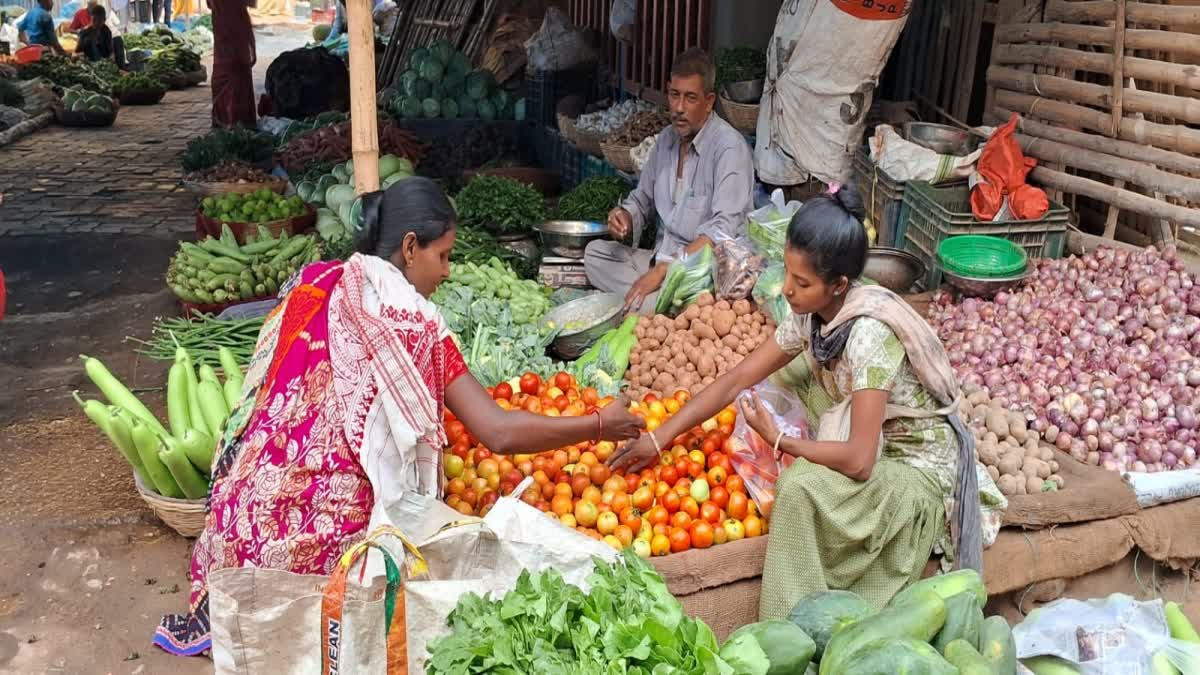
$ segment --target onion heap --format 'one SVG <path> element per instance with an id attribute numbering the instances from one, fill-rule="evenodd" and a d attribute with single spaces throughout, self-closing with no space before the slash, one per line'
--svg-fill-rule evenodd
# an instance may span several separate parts
<path id="1" fill-rule="evenodd" d="M 1020 409 L 1043 439 L 1083 462 L 1117 471 L 1154 472 L 1193 467 L 1200 439 L 1196 413 L 1200 376 L 1200 290 L 1171 245 L 1160 251 L 1153 247 L 1134 252 L 1103 247 L 1081 257 L 1031 261 L 1033 270 L 1022 288 L 997 294 L 992 302 L 969 298 L 956 305 L 949 294 L 938 292 L 929 319 L 945 343 L 951 362 L 964 382 L 978 385 L 1005 406 Z"/>

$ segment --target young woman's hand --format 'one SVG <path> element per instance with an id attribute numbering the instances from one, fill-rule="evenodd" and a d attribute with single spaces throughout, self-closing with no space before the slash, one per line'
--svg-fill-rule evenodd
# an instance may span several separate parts
<path id="1" fill-rule="evenodd" d="M 773 416 L 762 401 L 757 392 L 752 392 L 750 397 L 738 399 L 739 411 L 746 423 L 768 444 L 774 445 L 779 439 L 780 432 L 777 424 Z"/>
<path id="2" fill-rule="evenodd" d="M 607 463 L 613 471 L 622 470 L 629 472 L 640 471 L 658 460 L 659 454 L 649 434 L 644 434 L 635 440 L 627 443 L 616 451 L 609 459 Z"/>
<path id="3" fill-rule="evenodd" d="M 638 437 L 645 425 L 645 420 L 632 414 L 628 410 L 629 403 L 625 396 L 621 396 L 600 411 L 602 426 L 601 436 L 602 440 L 613 441 L 622 441 Z"/>

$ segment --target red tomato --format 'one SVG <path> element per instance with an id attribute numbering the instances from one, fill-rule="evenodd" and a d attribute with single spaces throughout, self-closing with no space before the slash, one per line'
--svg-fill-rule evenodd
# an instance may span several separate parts
<path id="1" fill-rule="evenodd" d="M 736 519 L 741 520 L 746 518 L 748 514 L 748 499 L 745 493 L 731 493 L 727 509 L 729 516 Z"/>
<path id="2" fill-rule="evenodd" d="M 465 426 L 462 422 L 454 421 L 447 424 L 445 430 L 447 439 L 449 440 L 451 444 L 457 443 L 461 440 L 465 442 L 466 431 Z"/>
<path id="3" fill-rule="evenodd" d="M 711 501 L 706 501 L 700 508 L 700 512 L 699 514 L 701 519 L 715 525 L 720 521 L 721 513 L 721 508 Z"/>
<path id="4" fill-rule="evenodd" d="M 596 406 L 599 401 L 598 393 L 593 387 L 587 387 L 581 392 L 581 397 L 585 404 L 589 406 Z"/>
<path id="5" fill-rule="evenodd" d="M 713 525 L 705 521 L 697 521 L 690 526 L 689 534 L 692 546 L 699 549 L 709 548 L 713 545 L 715 533 Z"/>
<path id="6" fill-rule="evenodd" d="M 730 496 L 730 495 L 726 487 L 720 486 L 712 487 L 710 491 L 709 502 L 716 506 L 718 510 L 723 509 L 728 505 Z"/>
<path id="7" fill-rule="evenodd" d="M 734 493 L 745 492 L 745 486 L 744 481 L 741 476 L 737 475 L 730 471 L 728 477 L 726 480 L 725 487 L 731 495 Z"/>
<path id="8" fill-rule="evenodd" d="M 692 520 L 700 516 L 700 506 L 691 495 L 681 498 L 680 511 L 686 513 Z"/>
<path id="9" fill-rule="evenodd" d="M 674 529 L 670 532 L 669 539 L 671 552 L 679 553 L 691 549 L 691 541 L 689 533 L 685 530 L 681 529 Z"/>
<path id="10" fill-rule="evenodd" d="M 553 377 L 554 385 L 564 392 L 571 388 L 573 384 L 573 380 L 570 374 L 560 371 Z"/>
<path id="11" fill-rule="evenodd" d="M 511 385 L 506 382 L 503 382 L 494 387 L 493 398 L 497 400 L 509 400 L 512 398 L 513 392 Z"/>
<path id="12" fill-rule="evenodd" d="M 672 491 L 662 496 L 660 500 L 662 505 L 668 513 L 675 513 L 679 511 L 681 504 L 681 497 L 676 493 Z"/>
<path id="13" fill-rule="evenodd" d="M 681 510 L 673 514 L 670 521 L 671 526 L 677 528 L 685 530 L 691 526 L 693 519 L 689 514 Z"/>
<path id="14" fill-rule="evenodd" d="M 533 373 L 526 373 L 519 379 L 519 386 L 521 391 L 527 395 L 532 396 L 537 395 L 542 384 L 540 377 Z"/>
<path id="15" fill-rule="evenodd" d="M 681 474 L 675 465 L 671 465 L 669 466 L 663 466 L 659 473 L 660 480 L 669 486 L 673 486 L 678 480 Z"/>

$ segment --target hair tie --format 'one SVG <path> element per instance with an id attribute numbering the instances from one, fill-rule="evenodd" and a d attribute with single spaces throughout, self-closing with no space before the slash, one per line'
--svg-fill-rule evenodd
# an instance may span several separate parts
<path id="1" fill-rule="evenodd" d="M 834 182 L 829 184 L 827 192 L 828 196 L 835 196 L 841 189 L 843 187 L 841 183 Z"/>

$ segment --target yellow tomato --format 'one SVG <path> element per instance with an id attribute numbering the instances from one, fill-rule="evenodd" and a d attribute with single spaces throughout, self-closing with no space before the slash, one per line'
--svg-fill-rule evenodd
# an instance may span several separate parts
<path id="1" fill-rule="evenodd" d="M 571 513 L 566 513 L 559 517 L 561 523 L 573 529 L 578 526 L 575 516 Z"/>
<path id="2" fill-rule="evenodd" d="M 661 401 L 656 400 L 649 404 L 649 411 L 651 415 L 661 418 L 665 416 L 666 412 L 664 405 Z"/>
<path id="3" fill-rule="evenodd" d="M 546 396 L 551 399 L 556 399 L 564 394 L 562 390 L 556 386 L 552 386 L 547 389 Z"/>
<path id="4" fill-rule="evenodd" d="M 646 432 L 652 432 L 661 426 L 661 418 L 654 416 L 650 416 L 646 418 Z"/>
<path id="5" fill-rule="evenodd" d="M 678 400 L 671 398 L 672 399 L 667 399 L 665 403 L 663 404 L 667 413 L 672 414 L 676 413 L 681 408 L 682 404 Z"/>
<path id="6" fill-rule="evenodd" d="M 702 467 L 705 467 L 705 461 L 706 459 L 702 451 L 698 450 L 694 450 L 688 453 L 688 457 L 694 462 L 698 464 Z"/>
<path id="7" fill-rule="evenodd" d="M 558 417 L 562 415 L 557 408 L 553 407 L 546 407 L 548 408 L 543 408 L 542 415 L 549 417 Z"/>
<path id="8" fill-rule="evenodd" d="M 496 400 L 496 404 L 500 407 L 505 410 L 512 410 L 512 405 L 508 400 L 500 399 Z"/>
<path id="9" fill-rule="evenodd" d="M 732 407 L 727 407 L 718 414 L 716 418 L 719 425 L 733 425 L 736 419 L 736 413 Z"/>

